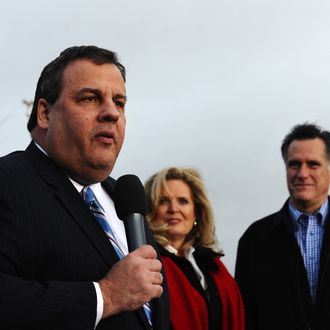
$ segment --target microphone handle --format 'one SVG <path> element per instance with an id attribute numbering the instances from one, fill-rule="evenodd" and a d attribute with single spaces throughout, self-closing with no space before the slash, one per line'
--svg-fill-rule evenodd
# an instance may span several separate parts
<path id="1" fill-rule="evenodd" d="M 144 225 L 144 217 L 142 214 L 138 213 L 134 213 L 126 216 L 124 223 L 125 228 L 128 247 L 129 251 L 131 252 L 141 246 L 146 244 L 145 230 Z"/>

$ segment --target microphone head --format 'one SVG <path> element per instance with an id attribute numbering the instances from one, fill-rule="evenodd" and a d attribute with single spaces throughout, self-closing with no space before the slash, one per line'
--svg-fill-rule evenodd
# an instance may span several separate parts
<path id="1" fill-rule="evenodd" d="M 116 212 L 120 220 L 124 220 L 128 215 L 136 213 L 142 214 L 144 217 L 146 214 L 146 198 L 145 191 L 143 185 L 140 180 L 136 175 L 129 174 L 120 177 L 116 182 L 115 186 L 115 190 L 114 201 Z"/>

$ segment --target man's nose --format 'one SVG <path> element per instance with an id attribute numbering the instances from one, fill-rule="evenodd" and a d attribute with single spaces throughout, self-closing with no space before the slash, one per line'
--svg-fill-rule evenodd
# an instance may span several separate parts
<path id="1" fill-rule="evenodd" d="M 308 176 L 309 171 L 307 166 L 303 164 L 302 164 L 299 169 L 298 172 L 298 177 L 303 178 Z"/>
<path id="2" fill-rule="evenodd" d="M 116 122 L 119 118 L 120 114 L 117 108 L 115 102 L 114 104 L 113 100 L 109 100 L 103 103 L 101 109 L 99 116 L 99 121 L 103 121 Z"/>

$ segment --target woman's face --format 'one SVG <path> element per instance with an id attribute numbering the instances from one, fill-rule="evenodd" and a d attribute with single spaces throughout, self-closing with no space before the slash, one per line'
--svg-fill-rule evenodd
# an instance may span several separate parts
<path id="1" fill-rule="evenodd" d="M 156 213 L 156 219 L 162 223 L 166 223 L 168 226 L 168 230 L 167 230 L 169 242 L 174 248 L 179 249 L 188 233 L 192 230 L 196 219 L 195 210 L 195 206 L 192 197 L 191 189 L 186 183 L 181 180 L 167 180 L 167 191 L 163 187 Z"/>

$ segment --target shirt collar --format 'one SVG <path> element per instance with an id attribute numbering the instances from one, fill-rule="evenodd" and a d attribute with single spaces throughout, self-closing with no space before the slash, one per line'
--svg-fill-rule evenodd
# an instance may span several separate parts
<path id="1" fill-rule="evenodd" d="M 328 197 L 323 203 L 319 209 L 315 212 L 313 214 L 319 216 L 317 217 L 321 219 L 321 226 L 324 227 L 327 218 L 329 206 Z M 289 213 L 294 225 L 297 225 L 297 223 L 300 217 L 304 215 L 308 217 L 308 216 L 312 214 L 307 214 L 301 211 L 294 207 L 290 199 L 289 202 Z"/>
<path id="2" fill-rule="evenodd" d="M 74 186 L 77 190 L 80 194 L 81 193 L 84 187 L 87 187 L 85 186 L 84 186 L 79 183 L 75 181 L 69 177 L 69 179 Z M 88 185 L 93 191 L 94 193 L 98 193 L 97 192 L 102 190 L 102 188 L 101 183 L 94 183 L 96 184 Z"/>
<path id="3" fill-rule="evenodd" d="M 174 253 L 176 256 L 178 252 L 173 246 L 169 244 L 170 245 L 165 246 L 165 249 L 169 252 Z M 189 259 L 192 255 L 195 250 L 195 248 L 193 247 L 189 247 L 191 248 L 187 249 L 186 254 L 186 258 Z"/>
<path id="4" fill-rule="evenodd" d="M 40 151 L 41 151 L 47 156 L 48 156 L 47 152 L 35 141 L 33 141 L 34 143 Z"/>

